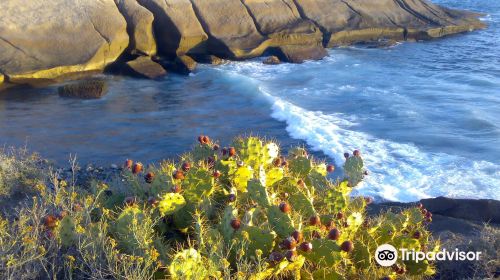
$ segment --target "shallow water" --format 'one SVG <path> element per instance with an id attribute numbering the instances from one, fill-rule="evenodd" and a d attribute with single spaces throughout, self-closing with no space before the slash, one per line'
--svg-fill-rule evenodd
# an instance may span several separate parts
<path id="1" fill-rule="evenodd" d="M 408 43 L 385 49 L 354 47 L 331 50 L 328 59 L 298 65 L 284 64 L 273 66 L 263 65 L 260 59 L 214 67 L 204 66 L 188 77 L 171 75 L 160 81 L 110 77 L 110 91 L 103 99 L 88 101 L 59 98 L 54 88 L 9 91 L 0 97 L 0 144 L 20 146 L 24 145 L 50 159 L 64 163 L 70 154 L 76 154 L 80 162 L 115 163 L 129 157 L 148 163 L 178 155 L 191 146 L 198 134 L 205 133 L 226 143 L 235 135 L 252 133 L 276 138 L 285 146 L 305 143 L 320 156 L 326 156 L 341 166 L 343 152 L 361 149 L 371 175 L 356 191 L 389 200 L 410 201 L 425 197 L 442 195 L 460 197 L 500 199 L 500 45 L 500 4 L 495 0 L 473 1 L 436 1 L 451 7 L 482 11 L 489 14 L 483 18 L 490 26 L 487 30 L 421 43 Z"/>

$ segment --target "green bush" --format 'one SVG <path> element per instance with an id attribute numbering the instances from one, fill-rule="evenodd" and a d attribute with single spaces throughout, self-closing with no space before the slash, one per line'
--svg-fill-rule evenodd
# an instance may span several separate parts
<path id="1" fill-rule="evenodd" d="M 179 162 L 165 161 L 157 166 L 149 166 L 143 169 L 141 164 L 128 161 L 120 176 L 108 182 L 94 182 L 89 191 L 55 180 L 44 182 L 48 187 L 38 187 L 39 194 L 19 212 L 16 219 L 9 221 L 5 218 L 0 221 L 0 279 L 54 278 L 171 279 L 371 279 L 405 277 L 415 279 L 424 278 L 434 273 L 434 266 L 426 262 L 400 262 L 389 268 L 378 266 L 374 261 L 373 255 L 379 244 L 390 243 L 397 247 L 416 248 L 424 250 L 436 250 L 437 246 L 424 226 L 428 221 L 417 206 L 399 213 L 388 212 L 376 217 L 368 218 L 364 210 L 371 199 L 351 196 L 351 189 L 361 181 L 365 173 L 363 161 L 358 152 L 348 157 L 344 167 L 346 178 L 334 182 L 327 178 L 333 167 L 315 160 L 302 148 L 291 149 L 285 157 L 276 143 L 254 137 L 236 138 L 229 148 L 222 148 L 205 136 L 200 136 L 199 143 L 188 153 L 182 155 Z"/>

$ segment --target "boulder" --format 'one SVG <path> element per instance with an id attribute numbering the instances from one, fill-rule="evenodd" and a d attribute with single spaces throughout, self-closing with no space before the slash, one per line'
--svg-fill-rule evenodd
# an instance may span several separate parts
<path id="1" fill-rule="evenodd" d="M 382 39 L 404 40 L 410 38 L 420 38 L 427 39 L 484 27 L 475 14 L 447 9 L 433 4 L 426 0 L 300 0 L 296 0 L 299 10 L 307 18 L 319 25 L 325 35 L 329 46 L 343 45 L 352 43 Z M 335 10 L 335 17 L 330 13 Z"/>
<path id="2" fill-rule="evenodd" d="M 78 72 L 101 70 L 110 63 L 116 60 L 128 45 L 129 39 L 126 30 L 126 21 L 120 13 L 113 0 L 88 1 L 84 0 L 62 0 L 40 1 L 10 0 L 2 2 L 0 13 L 0 72 L 7 76 L 10 82 L 19 83 L 40 79 L 53 79 L 60 76 Z"/>
<path id="3" fill-rule="evenodd" d="M 186 55 L 184 55 L 177 57 L 174 61 L 174 68 L 177 72 L 184 73 L 189 73 L 195 70 L 197 66 L 197 65 L 196 61 L 192 58 Z"/>
<path id="4" fill-rule="evenodd" d="M 294 45 L 286 45 L 278 47 L 277 56 L 283 61 L 294 63 L 301 63 L 307 60 L 318 60 L 328 55 L 327 51 L 321 46 L 315 45 L 308 46 Z"/>
<path id="5" fill-rule="evenodd" d="M 156 44 L 153 32 L 153 26 L 154 16 L 149 10 L 138 4 L 136 0 L 116 0 L 119 9 L 127 22 L 127 31 L 130 38 L 130 42 L 127 49 L 130 54 L 142 54 L 152 56 L 156 54 Z"/>
<path id="6" fill-rule="evenodd" d="M 106 94 L 108 88 L 106 80 L 96 79 L 90 79 L 88 80 L 84 80 L 75 82 L 59 87 L 58 90 L 59 96 L 64 97 L 70 98 L 91 99 L 96 99 L 100 98 Z"/>
<path id="7" fill-rule="evenodd" d="M 244 0 L 243 2 L 254 19 L 258 29 L 262 33 L 272 39 L 272 46 L 278 46 L 291 44 L 296 45 L 322 45 L 323 34 L 315 24 L 310 20 L 302 18 L 293 0 Z"/>
<path id="8" fill-rule="evenodd" d="M 183 55 L 187 53 L 206 53 L 205 45 L 204 43 L 208 37 L 197 18 L 190 0 L 138 0 L 140 4 L 150 10 L 154 16 L 154 31 L 158 46 L 158 51 L 163 54 L 173 58 L 179 55 Z"/>
<path id="9" fill-rule="evenodd" d="M 159 64 L 153 61 L 149 57 L 141 56 L 126 63 L 132 72 L 134 74 L 141 77 L 152 79 L 158 78 L 167 74 L 166 70 Z"/>
<path id="10" fill-rule="evenodd" d="M 221 57 L 235 59 L 241 59 L 259 56 L 264 52 L 269 45 L 269 40 L 259 33 L 250 14 L 248 13 L 247 9 L 240 0 L 213 0 L 209 1 L 203 0 L 192 0 L 197 15 L 204 28 L 209 35 L 208 46 L 210 53 Z"/>
<path id="11" fill-rule="evenodd" d="M 276 56 L 270 56 L 266 58 L 263 62 L 263 64 L 270 65 L 276 65 L 281 63 L 280 59 Z"/>

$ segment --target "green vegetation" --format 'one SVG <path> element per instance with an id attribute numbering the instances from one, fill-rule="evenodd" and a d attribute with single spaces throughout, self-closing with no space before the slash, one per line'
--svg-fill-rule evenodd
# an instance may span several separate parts
<path id="1" fill-rule="evenodd" d="M 392 267 L 385 268 L 375 264 L 373 256 L 378 245 L 390 243 L 397 247 L 437 250 L 438 246 L 424 226 L 432 219 L 418 206 L 399 213 L 388 212 L 373 218 L 366 217 L 365 209 L 371 198 L 351 197 L 351 191 L 366 173 L 359 150 L 345 158 L 346 179 L 334 182 L 327 177 L 334 167 L 313 159 L 304 148 L 293 148 L 284 156 L 276 143 L 253 137 L 235 139 L 229 148 L 222 148 L 205 136 L 200 136 L 192 151 L 181 156 L 179 162 L 165 161 L 157 166 L 147 166 L 127 160 L 120 175 L 107 182 L 95 182 L 84 188 L 63 180 L 47 171 L 37 172 L 38 165 L 28 157 L 2 157 L 0 163 L 0 203 L 11 200 L 14 188 L 22 187 L 29 198 L 16 209 L 0 217 L 0 279 L 166 279 L 365 279 L 398 278 L 422 279 L 434 273 L 434 266 L 426 262 L 399 262 Z"/>

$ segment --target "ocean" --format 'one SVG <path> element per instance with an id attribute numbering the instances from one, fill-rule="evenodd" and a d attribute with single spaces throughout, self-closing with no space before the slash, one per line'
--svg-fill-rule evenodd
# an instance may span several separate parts
<path id="1" fill-rule="evenodd" d="M 81 165 L 91 162 L 104 165 L 122 162 L 126 157 L 152 164 L 164 158 L 174 158 L 191 147 L 199 134 L 206 134 L 227 146 L 233 137 L 240 135 L 258 135 L 279 141 L 285 150 L 292 145 L 305 145 L 317 157 L 333 163 L 338 167 L 333 177 L 342 177 L 343 153 L 360 149 L 370 174 L 356 190 L 356 194 L 369 195 L 379 200 L 410 201 L 443 195 L 451 197 L 500 199 L 500 40 L 500 3 L 496 0 L 441 0 L 435 2 L 446 6 L 483 12 L 482 20 L 488 24 L 488 29 L 426 42 L 405 43 L 385 48 L 358 46 L 331 49 L 326 59 L 296 64 L 264 65 L 262 58 L 216 66 L 202 65 L 188 76 L 171 74 L 159 81 L 107 76 L 110 86 L 108 94 L 100 100 L 78 100 L 59 98 L 56 87 L 12 89 L 0 94 L 0 146 L 26 147 L 63 166 L 75 154 Z"/>

